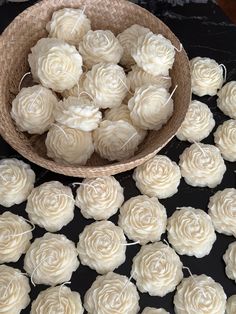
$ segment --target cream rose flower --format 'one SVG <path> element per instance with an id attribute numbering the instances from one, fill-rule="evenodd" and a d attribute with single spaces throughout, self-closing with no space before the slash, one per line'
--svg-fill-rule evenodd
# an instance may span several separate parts
<path id="1" fill-rule="evenodd" d="M 131 50 L 136 47 L 138 40 L 139 36 L 145 35 L 150 32 L 150 29 L 144 27 L 140 25 L 134 24 L 128 28 L 123 31 L 122 33 L 118 34 L 117 38 L 119 41 L 124 50 L 120 63 L 127 68 L 128 68 L 132 65 L 136 63 L 131 55 Z"/>
<path id="2" fill-rule="evenodd" d="M 215 121 L 213 115 L 211 111 L 207 105 L 197 100 L 193 100 L 190 104 L 187 113 L 183 122 L 181 126 L 176 135 L 179 140 L 192 142 L 196 141 L 200 141 L 209 136 L 215 125 Z"/>
<path id="3" fill-rule="evenodd" d="M 156 155 L 155 157 L 149 160 L 143 164 L 137 167 L 134 171 L 133 178 L 135 181 L 137 188 L 142 192 L 140 193 L 145 194 L 151 197 L 155 196 L 159 198 L 159 199 L 171 197 L 173 195 L 178 192 L 178 187 L 180 183 L 181 175 L 180 170 L 177 164 L 169 159 L 167 156 L 161 155 Z"/>
<path id="4" fill-rule="evenodd" d="M 61 94 L 63 97 L 64 98 L 68 98 L 69 96 L 78 97 L 81 95 L 86 94 L 84 93 L 83 84 L 86 77 L 86 72 L 83 72 L 83 73 L 80 78 L 76 85 L 75 85 L 70 89 L 68 89 L 62 92 Z"/>
<path id="5" fill-rule="evenodd" d="M 130 124 L 126 122 L 121 120 L 112 122 L 113 121 L 105 120 L 100 125 L 93 133 L 93 138 L 94 142 L 95 150 L 101 157 L 107 159 L 111 161 L 118 160 L 118 161 L 125 160 L 133 156 L 138 148 L 138 144 L 139 145 L 143 138 L 142 134 L 138 133 L 135 127 Z"/>
<path id="6" fill-rule="evenodd" d="M 197 186 L 202 187 L 207 186 L 213 188 L 220 184 L 223 178 L 226 168 L 223 158 L 222 158 L 219 150 L 216 146 L 200 143 L 196 143 L 185 149 L 180 158 L 179 166 L 180 164 L 181 173 L 185 180 L 187 184 L 193 186 Z"/>
<path id="7" fill-rule="evenodd" d="M 0 160 L 0 204 L 5 207 L 10 207 L 15 204 L 19 204 L 25 201 L 32 190 L 34 186 L 35 178 L 35 174 L 29 165 L 20 160 L 12 158 L 13 159 L 4 159 Z"/>
<path id="8" fill-rule="evenodd" d="M 28 59 L 32 74 L 35 80 L 36 81 L 40 81 L 42 85 L 53 90 L 57 92 L 63 92 L 64 90 L 72 88 L 78 82 L 80 77 L 82 73 L 82 58 L 81 56 L 74 46 L 71 46 L 63 41 L 58 39 L 52 38 L 41 38 L 37 43 L 31 50 L 31 54 L 29 54 Z"/>
<path id="9" fill-rule="evenodd" d="M 82 215 L 87 219 L 92 218 L 96 220 L 101 220 L 109 218 L 116 213 L 124 201 L 123 189 L 119 183 L 114 177 L 110 176 L 105 176 L 92 179 L 87 179 L 83 180 L 82 184 L 77 190 L 76 200 L 76 204 L 81 210 Z"/>
<path id="10" fill-rule="evenodd" d="M 154 197 L 150 198 L 145 195 L 138 195 L 140 196 L 133 197 L 124 203 L 120 210 L 119 220 L 118 224 L 124 231 L 128 238 L 134 241 L 139 241 L 141 245 L 148 243 L 149 241 L 154 242 L 160 240 L 161 236 L 166 230 L 167 219 L 166 210 L 164 206 L 159 203 L 158 199 Z"/>
<path id="11" fill-rule="evenodd" d="M 212 220 L 214 226 L 217 232 L 236 237 L 236 188 L 227 188 L 222 191 L 218 191 L 211 197 L 208 206 L 209 210 L 209 214 Z"/>
<path id="12" fill-rule="evenodd" d="M 79 52 L 81 53 L 84 62 L 87 67 L 90 68 L 94 65 L 102 62 L 106 63 L 110 63 L 117 64 L 120 60 L 123 53 L 123 49 L 117 38 L 115 36 L 110 30 L 94 30 L 96 31 L 89 30 L 83 38 L 79 45 Z"/>
<path id="13" fill-rule="evenodd" d="M 83 265 L 86 265 L 93 269 L 95 269 L 97 273 L 104 274 L 113 271 L 118 267 L 125 262 L 126 256 L 126 239 L 124 235 L 123 230 L 109 221 L 99 221 L 86 226 L 82 233 L 80 234 L 79 238 L 79 242 L 77 248 L 80 260 Z"/>
<path id="14" fill-rule="evenodd" d="M 130 116 L 133 124 L 145 130 L 159 130 L 169 119 L 173 113 L 173 101 L 170 97 L 169 92 L 165 88 L 159 87 L 156 85 L 145 85 L 136 89 L 134 96 L 130 99 L 128 103 L 128 107 L 130 111 Z"/>
<path id="15" fill-rule="evenodd" d="M 31 226 L 25 221 L 23 217 L 14 214 L 10 212 L 6 211 L 0 217 L 0 263 L 17 262 L 21 256 L 21 255 L 26 253 L 30 245 L 30 241 L 32 238 Z"/>
<path id="16" fill-rule="evenodd" d="M 4 265 L 0 265 L 0 314 L 19 314 L 22 310 L 26 308 L 30 302 L 29 293 L 31 289 L 29 283 L 28 278 L 23 275 L 20 270 Z"/>
<path id="17" fill-rule="evenodd" d="M 162 297 L 170 292 L 174 291 L 176 287 L 183 278 L 182 266 L 182 262 L 178 256 L 172 248 L 166 245 L 161 242 L 156 242 L 156 243 L 143 246 L 137 255 L 133 259 L 132 273 L 135 280 L 138 288 L 142 293 L 147 292 L 152 296 L 158 296 Z"/>
<path id="18" fill-rule="evenodd" d="M 236 295 L 232 295 L 232 296 L 228 298 L 226 306 L 226 314 L 235 314 L 236 312 Z"/>
<path id="19" fill-rule="evenodd" d="M 115 107 L 121 105 L 123 99 L 124 99 L 129 88 L 126 76 L 124 70 L 119 66 L 115 64 L 107 63 L 109 64 L 101 63 L 93 66 L 91 71 L 87 72 L 85 80 L 83 85 L 85 92 L 87 92 L 94 101 L 96 105 L 103 109 Z"/>
<path id="20" fill-rule="evenodd" d="M 204 256 L 209 254 L 215 241 L 216 241 L 216 236 L 213 224 L 209 215 L 206 214 L 203 210 L 190 207 L 180 207 L 168 220 L 167 230 L 168 232 L 168 240 L 178 254 L 182 255 L 185 254 L 191 256 L 196 256 L 197 258 L 201 258 Z"/>
<path id="21" fill-rule="evenodd" d="M 236 283 L 236 242 L 234 242 L 230 244 L 223 257 L 224 263 L 225 261 L 226 266 L 225 270 L 227 277 L 235 281 Z"/>
<path id="22" fill-rule="evenodd" d="M 195 95 L 201 96 L 208 95 L 213 96 L 217 94 L 217 90 L 221 88 L 224 80 L 223 75 L 223 69 L 215 60 L 208 58 L 194 57 L 190 62 L 191 75 L 192 91 Z"/>
<path id="23" fill-rule="evenodd" d="M 111 272 L 103 276 L 98 276 L 95 281 L 92 285 L 90 289 L 86 292 L 84 302 L 84 306 L 88 313 L 89 314 L 119 314 L 123 313 L 128 314 L 137 314 L 139 310 L 139 295 L 135 286 L 127 277 Z"/>
<path id="24" fill-rule="evenodd" d="M 133 92 L 138 88 L 143 86 L 144 85 L 154 85 L 160 87 L 162 87 L 168 90 L 171 86 L 171 77 L 167 76 L 166 77 L 161 75 L 155 76 L 146 72 L 141 68 L 140 69 L 137 65 L 133 65 L 135 66 L 132 66 L 132 70 L 128 73 L 127 78 L 130 88 Z"/>
<path id="25" fill-rule="evenodd" d="M 217 104 L 220 109 L 224 114 L 229 116 L 231 118 L 236 119 L 236 81 L 231 81 L 224 85 L 217 95 L 218 95 Z"/>
<path id="26" fill-rule="evenodd" d="M 94 147 L 91 132 L 85 132 L 77 129 L 69 128 L 62 125 L 58 124 L 52 126 L 49 130 L 45 142 L 47 150 L 47 155 L 54 160 L 59 163 L 67 164 L 80 165 L 85 165 L 88 159 L 90 158 L 94 151 Z"/>
<path id="27" fill-rule="evenodd" d="M 78 46 L 84 35 L 91 29 L 91 25 L 90 21 L 84 13 L 84 11 L 79 9 L 65 8 L 53 13 L 51 21 L 47 23 L 46 28 L 49 34 L 49 37 L 57 38 L 63 40 L 69 44 L 73 45 Z"/>
<path id="28" fill-rule="evenodd" d="M 102 118 L 102 114 L 92 101 L 88 97 L 84 96 L 76 97 L 71 97 L 71 96 L 61 101 L 60 101 L 54 112 L 55 118 L 58 123 L 65 125 L 68 127 L 78 129 L 82 131 L 86 131 L 88 132 L 93 130 L 97 128 Z"/>
<path id="29" fill-rule="evenodd" d="M 191 314 L 195 313 L 200 314 L 225 314 L 226 296 L 222 287 L 219 283 L 215 282 L 212 278 L 205 275 L 193 275 L 192 277 L 184 278 L 180 285 L 177 287 L 177 291 L 174 298 L 175 312 L 177 314 Z"/>
<path id="30" fill-rule="evenodd" d="M 231 119 L 226 121 L 221 125 L 219 126 L 214 134 L 214 138 L 216 146 L 219 148 L 224 159 L 229 161 L 234 162 L 236 161 L 236 120 Z"/>
<path id="31" fill-rule="evenodd" d="M 169 71 L 172 67 L 175 59 L 175 51 L 174 47 L 170 41 L 160 34 L 157 35 L 150 32 L 139 37 L 137 43 L 131 50 L 131 54 L 138 66 L 142 68 L 146 72 L 155 76 L 160 75 L 169 76 Z"/>
<path id="32" fill-rule="evenodd" d="M 26 131 L 31 134 L 41 134 L 48 130 L 54 121 L 54 117 L 53 112 L 58 103 L 57 97 L 52 93 L 52 91 L 40 85 L 36 85 L 31 87 L 21 89 L 20 93 L 16 97 L 12 103 L 11 115 L 17 126 L 21 131 Z"/>
<path id="33" fill-rule="evenodd" d="M 68 224 L 73 219 L 74 215 L 74 207 L 75 203 L 72 192 L 70 188 L 65 186 L 61 183 L 57 181 L 50 181 L 52 182 L 47 182 L 33 189 L 31 193 L 28 198 L 27 204 L 25 209 L 28 214 L 30 219 L 33 223 L 38 225 L 48 231 L 53 232 L 60 230 L 64 226 Z"/>
<path id="34" fill-rule="evenodd" d="M 31 308 L 30 314 L 47 314 L 51 313 L 76 314 L 83 314 L 84 312 L 79 292 L 71 291 L 71 289 L 65 286 L 60 286 L 58 287 L 52 287 L 40 292 L 37 297 L 37 299 L 33 301 Z"/>
<path id="35" fill-rule="evenodd" d="M 168 314 L 170 313 L 166 311 L 166 310 L 162 308 L 158 309 L 149 307 L 147 307 L 143 310 L 142 314 Z"/>
<path id="36" fill-rule="evenodd" d="M 40 238 L 34 240 L 26 254 L 24 261 L 24 268 L 31 277 L 33 282 L 37 284 L 42 284 L 49 285 L 53 286 L 70 280 L 73 272 L 78 268 L 79 264 L 77 257 L 77 252 L 74 243 L 68 239 L 64 235 L 47 233 Z"/>

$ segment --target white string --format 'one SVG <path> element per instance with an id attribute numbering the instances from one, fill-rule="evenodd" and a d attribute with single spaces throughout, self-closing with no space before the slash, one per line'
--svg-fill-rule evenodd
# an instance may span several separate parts
<path id="1" fill-rule="evenodd" d="M 42 89 L 40 89 L 33 100 L 29 106 L 29 110 L 27 110 L 31 113 L 34 111 L 31 110 L 37 99 L 42 91 Z"/>
<path id="2" fill-rule="evenodd" d="M 207 157 L 206 153 L 199 143 L 198 143 L 195 141 L 192 142 L 200 149 L 200 150 L 204 156 L 205 157 Z"/>
<path id="3" fill-rule="evenodd" d="M 135 241 L 137 242 L 125 243 L 120 243 L 120 245 L 127 246 L 131 246 L 135 245 L 140 244 L 140 241 Z"/>
<path id="4" fill-rule="evenodd" d="M 67 139 L 68 139 L 68 136 L 61 126 L 57 125 L 59 124 L 52 123 L 52 125 L 53 125 L 60 129 L 63 134 L 64 134 Z"/>
<path id="5" fill-rule="evenodd" d="M 116 299 L 117 300 L 119 300 L 122 295 L 123 294 L 125 290 L 128 286 L 132 279 L 135 273 L 136 272 L 133 272 L 125 284 L 120 293 Z"/>
<path id="6" fill-rule="evenodd" d="M 69 198 L 74 201 L 74 198 L 71 196 L 64 193 L 60 193 L 56 195 L 56 197 L 63 196 L 67 196 L 65 197 Z"/>
<path id="7" fill-rule="evenodd" d="M 189 267 L 183 266 L 183 269 L 186 269 L 189 273 L 195 284 L 198 285 L 198 283 L 192 273 Z M 202 293 L 205 298 L 207 297 L 203 288 L 204 287 L 199 286 L 201 287 L 199 287 Z"/>
<path id="8" fill-rule="evenodd" d="M 137 134 L 138 136 L 137 130 L 126 142 L 122 145 L 121 149 L 123 149 Z"/>
<path id="9" fill-rule="evenodd" d="M 110 42 L 106 34 L 103 34 L 107 41 L 108 45 L 110 45 Z"/>
<path id="10" fill-rule="evenodd" d="M 178 48 L 174 46 L 174 48 L 177 52 L 181 52 L 183 48 L 183 46 L 180 42 L 180 48 L 178 50 Z"/>
<path id="11" fill-rule="evenodd" d="M 225 65 L 223 64 L 218 65 L 221 67 L 222 67 L 224 74 L 224 82 L 226 82 L 227 76 L 227 69 Z"/>
<path id="12" fill-rule="evenodd" d="M 8 290 L 13 281 L 19 276 L 23 276 L 27 275 L 28 277 L 28 274 L 26 273 L 17 273 L 10 281 L 7 286 L 3 295 L 3 297 L 5 297 Z"/>
<path id="13" fill-rule="evenodd" d="M 91 184 L 80 182 L 73 182 L 75 183 L 71 183 L 72 187 L 77 186 L 75 185 L 87 186 L 92 187 L 96 193 L 98 193 L 95 187 Z"/>
<path id="14" fill-rule="evenodd" d="M 174 94 L 176 90 L 178 87 L 178 85 L 176 85 L 169 97 L 165 104 L 164 105 L 164 106 L 167 105 L 170 100 Z"/>
<path id="15" fill-rule="evenodd" d="M 96 102 L 95 99 L 92 95 L 85 91 L 81 91 L 79 94 L 79 98 L 82 94 L 85 94 L 90 97 L 93 101 L 96 106 Z"/>
<path id="16" fill-rule="evenodd" d="M 0 172 L 0 176 L 4 182 L 7 182 L 7 180 Z"/>
<path id="17" fill-rule="evenodd" d="M 42 263 L 46 260 L 53 257 L 54 256 L 47 256 L 47 257 L 40 261 L 40 262 L 34 269 L 30 277 L 31 278 L 31 282 L 34 287 L 36 286 L 36 285 L 33 280 L 33 275 L 34 277 L 35 272 Z"/>
<path id="18" fill-rule="evenodd" d="M 125 83 L 120 76 L 118 78 L 122 83 L 124 85 L 128 92 L 129 93 L 133 96 L 135 94 L 131 92 L 127 85 L 126 83 L 125 85 Z"/>
<path id="19" fill-rule="evenodd" d="M 27 222 L 32 225 L 32 228 L 31 229 L 21 233 L 17 234 L 4 235 L 0 235 L 0 241 L 2 238 L 15 237 L 19 236 L 32 232 L 36 228 L 34 223 L 33 223 L 29 220 L 23 217 L 20 217 Z"/>
<path id="20" fill-rule="evenodd" d="M 171 78 L 172 77 L 166 76 L 161 76 L 162 79 L 170 80 Z"/>
<path id="21" fill-rule="evenodd" d="M 71 284 L 71 282 L 69 281 L 67 282 L 65 282 L 60 286 L 59 291 L 59 296 L 58 294 L 59 300 L 59 307 L 60 309 L 62 304 L 61 301 L 61 292 L 62 288 L 66 285 Z"/>
<path id="22" fill-rule="evenodd" d="M 26 72 L 21 79 L 18 86 L 18 90 L 20 93 L 22 83 L 26 76 L 30 75 L 32 73 L 30 72 Z"/>
<path id="23" fill-rule="evenodd" d="M 78 18 L 76 21 L 76 22 L 73 27 L 71 31 L 71 34 L 74 32 L 77 26 L 80 21 L 81 18 L 85 11 L 86 7 L 86 5 L 85 5 Z"/>

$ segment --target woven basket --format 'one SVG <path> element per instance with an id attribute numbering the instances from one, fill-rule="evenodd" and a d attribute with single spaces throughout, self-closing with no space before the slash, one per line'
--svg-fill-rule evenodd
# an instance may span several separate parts
<path id="1" fill-rule="evenodd" d="M 79 8 L 86 5 L 86 14 L 91 20 L 93 29 L 109 29 L 117 34 L 133 24 L 139 24 L 149 28 L 155 33 L 160 33 L 172 41 L 174 46 L 180 47 L 180 43 L 168 27 L 152 14 L 138 6 L 127 1 L 119 0 L 45 0 L 27 9 L 14 20 L 4 32 L 0 38 L 0 132 L 4 139 L 17 151 L 27 159 L 45 168 L 55 172 L 70 176 L 79 177 L 94 177 L 106 175 L 111 175 L 131 169 L 141 164 L 152 157 L 173 138 L 181 124 L 185 116 L 190 100 L 191 93 L 189 63 L 187 56 L 184 50 L 176 53 L 176 59 L 171 74 L 173 85 L 179 84 L 174 96 L 174 114 L 165 126 L 159 131 L 151 131 L 144 142 L 140 147 L 135 156 L 128 160 L 112 163 L 102 159 L 95 154 L 88 162 L 86 166 L 79 167 L 62 165 L 51 160 L 47 157 L 44 141 L 46 136 L 31 136 L 25 133 L 18 131 L 13 122 L 10 115 L 11 103 L 13 99 L 18 92 L 18 84 L 24 74 L 29 71 L 27 57 L 31 47 L 33 47 L 40 38 L 48 36 L 45 29 L 46 24 L 50 19 L 54 11 L 66 7 Z"/>

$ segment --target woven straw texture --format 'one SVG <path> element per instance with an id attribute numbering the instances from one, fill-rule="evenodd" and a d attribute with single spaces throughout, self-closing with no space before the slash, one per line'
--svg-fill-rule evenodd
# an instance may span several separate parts
<path id="1" fill-rule="evenodd" d="M 86 14 L 92 20 L 92 29 L 109 29 L 117 34 L 133 24 L 139 24 L 149 28 L 155 33 L 161 33 L 171 41 L 175 47 L 180 47 L 180 42 L 165 24 L 149 12 L 136 5 L 124 0 L 44 0 L 31 7 L 18 16 L 9 26 L 0 37 L 0 132 L 4 139 L 17 151 L 27 159 L 41 166 L 54 172 L 76 177 L 93 177 L 116 174 L 133 168 L 141 164 L 152 157 L 173 138 L 184 118 L 190 101 L 191 89 L 189 65 L 188 59 L 184 49 L 180 52 L 176 52 L 176 59 L 171 74 L 173 85 L 179 84 L 174 96 L 174 114 L 165 126 L 159 131 L 150 131 L 148 136 L 140 147 L 135 156 L 126 161 L 111 163 L 102 159 L 94 154 L 85 166 L 78 167 L 61 165 L 49 159 L 46 154 L 46 149 L 44 144 L 45 136 L 30 136 L 17 130 L 10 116 L 11 103 L 18 91 L 18 85 L 22 77 L 29 69 L 27 58 L 30 48 L 34 46 L 39 39 L 47 36 L 45 28 L 46 24 L 50 19 L 54 11 L 66 7 L 80 8 L 86 6 Z"/>

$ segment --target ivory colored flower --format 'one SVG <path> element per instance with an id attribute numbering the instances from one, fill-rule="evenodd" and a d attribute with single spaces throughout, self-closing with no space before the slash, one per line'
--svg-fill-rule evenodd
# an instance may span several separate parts
<path id="1" fill-rule="evenodd" d="M 222 158 L 219 150 L 216 146 L 200 143 L 196 143 L 185 149 L 180 158 L 180 164 L 181 173 L 185 180 L 188 185 L 203 187 L 206 186 L 213 188 L 220 184 L 223 178 L 226 168 L 223 158 Z"/>
<path id="2" fill-rule="evenodd" d="M 70 89 L 68 89 L 62 92 L 61 94 L 63 97 L 64 98 L 68 98 L 70 96 L 77 97 L 85 95 L 83 87 L 83 84 L 86 77 L 86 72 L 83 72 L 81 76 L 80 77 L 79 81 Z"/>
<path id="3" fill-rule="evenodd" d="M 142 129 L 147 130 L 159 130 L 169 119 L 173 113 L 173 101 L 170 97 L 169 92 L 165 88 L 159 87 L 156 85 L 145 85 L 136 89 L 133 97 L 129 100 L 128 105 L 130 112 L 130 116 L 133 124 Z"/>
<path id="4" fill-rule="evenodd" d="M 212 278 L 205 275 L 194 275 L 187 278 L 184 278 L 180 285 L 177 287 L 177 291 L 174 298 L 175 312 L 177 314 L 190 314 L 194 313 L 203 314 L 224 314 L 225 312 L 226 300 L 226 296 L 224 292 L 223 288 L 219 283 L 215 282 Z"/>
<path id="5" fill-rule="evenodd" d="M 232 242 L 228 247 L 228 248 L 225 253 L 223 257 L 224 263 L 225 261 L 226 266 L 225 270 L 227 277 L 235 281 L 236 284 L 236 242 Z"/>
<path id="6" fill-rule="evenodd" d="M 53 90 L 57 92 L 62 92 L 73 87 L 78 82 L 80 77 L 82 74 L 82 58 L 78 51 L 77 51 L 75 47 L 68 44 L 61 40 L 53 38 L 41 38 L 31 50 L 31 54 L 29 54 L 28 59 L 32 74 L 35 81 L 40 82 L 44 86 Z"/>
<path id="7" fill-rule="evenodd" d="M 139 37 L 137 43 L 131 50 L 131 54 L 138 66 L 142 68 L 146 72 L 155 76 L 160 75 L 169 76 L 169 71 L 172 67 L 175 59 L 175 50 L 170 40 L 169 40 L 160 34 L 153 34 L 150 30 L 150 32 Z"/>
<path id="8" fill-rule="evenodd" d="M 217 95 L 218 95 L 217 104 L 221 111 L 226 115 L 233 119 L 236 119 L 236 81 L 231 81 L 224 85 L 220 90 Z"/>
<path id="9" fill-rule="evenodd" d="M 91 29 L 91 25 L 90 21 L 84 13 L 84 11 L 80 9 L 69 8 L 65 8 L 54 12 L 51 21 L 47 23 L 46 28 L 49 34 L 49 37 L 57 38 L 63 40 L 69 44 L 73 45 L 78 46 L 80 41 L 82 40 L 84 35 Z"/>
<path id="10" fill-rule="evenodd" d="M 6 207 L 10 207 L 15 204 L 19 204 L 25 201 L 32 190 L 34 186 L 35 178 L 35 174 L 29 165 L 20 160 L 12 158 L 13 159 L 2 159 L 0 162 L 0 204 Z"/>
<path id="11" fill-rule="evenodd" d="M 208 95 L 212 96 L 216 95 L 218 90 L 222 87 L 224 79 L 223 76 L 223 69 L 215 60 L 208 58 L 196 57 L 191 60 L 190 61 L 191 75 L 192 91 L 195 95 L 202 96 Z"/>
<path id="12" fill-rule="evenodd" d="M 40 85 L 36 85 L 31 87 L 23 88 L 21 90 L 12 103 L 11 115 L 17 126 L 21 131 L 26 131 L 31 134 L 41 134 L 48 130 L 54 121 L 54 117 L 53 113 L 54 109 L 58 104 L 57 98 L 52 91 Z"/>
<path id="13" fill-rule="evenodd" d="M 168 314 L 170 313 L 166 311 L 166 310 L 162 308 L 158 309 L 149 307 L 147 307 L 143 310 L 142 314 Z"/>
<path id="14" fill-rule="evenodd" d="M 0 217 L 0 263 L 17 262 L 21 256 L 21 255 L 26 253 L 30 245 L 30 241 L 32 238 L 31 226 L 25 221 L 23 217 L 14 214 L 10 212 L 6 211 Z"/>
<path id="15" fill-rule="evenodd" d="M 92 139 L 92 134 L 89 132 L 85 132 L 77 129 L 69 128 L 62 125 L 58 124 L 52 126 L 49 131 L 47 135 L 45 143 L 47 150 L 47 155 L 54 160 L 59 163 L 65 164 L 80 165 L 84 165 L 94 152 L 94 147 Z"/>
<path id="16" fill-rule="evenodd" d="M 96 31 L 89 30 L 83 38 L 79 46 L 79 52 L 81 53 L 84 62 L 87 67 L 90 68 L 94 65 L 100 63 L 100 62 L 117 64 L 120 60 L 123 53 L 123 49 L 117 38 L 115 36 L 110 30 L 94 30 Z"/>
<path id="17" fill-rule="evenodd" d="M 116 213 L 124 201 L 123 189 L 119 183 L 114 177 L 110 176 L 105 176 L 96 178 L 92 179 L 87 179 L 83 180 L 82 184 L 77 190 L 76 200 L 76 204 L 80 209 L 83 216 L 88 219 L 91 218 L 98 220 L 108 219 L 109 218 Z"/>
<path id="18" fill-rule="evenodd" d="M 70 280 L 73 272 L 78 268 L 79 264 L 77 257 L 77 252 L 74 243 L 61 234 L 57 234 L 45 233 L 43 237 L 35 239 L 31 245 L 25 256 L 24 263 L 24 268 L 31 277 L 33 281 L 37 284 L 41 284 L 54 286 L 65 282 Z"/>
<path id="19" fill-rule="evenodd" d="M 30 288 L 29 281 L 27 277 L 23 274 L 22 274 L 20 270 L 4 265 L 0 265 L 0 313 L 7 314 L 20 314 L 22 310 L 26 308 L 30 302 L 29 294 L 31 289 Z"/>
<path id="20" fill-rule="evenodd" d="M 86 292 L 84 302 L 84 306 L 88 313 L 89 314 L 116 314 L 120 313 L 131 314 L 137 314 L 139 310 L 139 295 L 135 286 L 132 282 L 129 282 L 129 279 L 125 276 L 124 276 L 111 272 L 103 276 L 98 276 L 88 291 Z"/>
<path id="21" fill-rule="evenodd" d="M 236 295 L 232 295 L 232 296 L 228 298 L 226 306 L 226 314 L 232 314 L 236 313 Z"/>
<path id="22" fill-rule="evenodd" d="M 53 232 L 60 230 L 64 226 L 68 224 L 74 217 L 74 205 L 75 203 L 72 192 L 70 188 L 65 186 L 61 183 L 57 181 L 53 181 L 49 182 L 46 182 L 35 188 L 34 188 L 28 198 L 27 204 L 25 209 L 28 214 L 30 219 L 33 223 L 38 225 L 48 231 Z"/>

